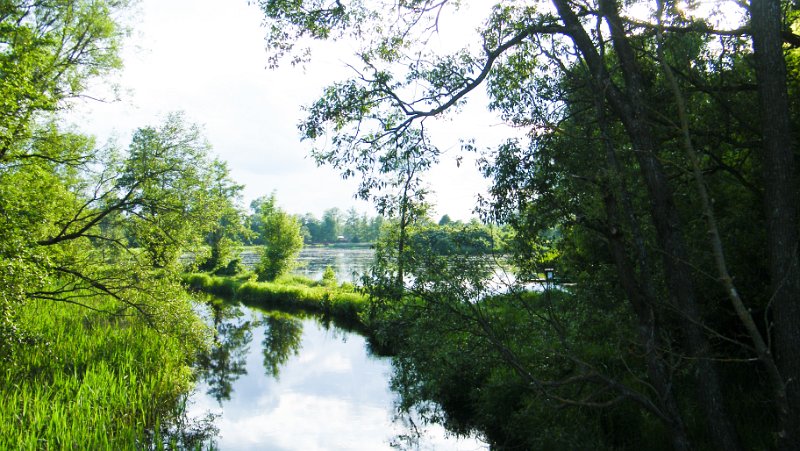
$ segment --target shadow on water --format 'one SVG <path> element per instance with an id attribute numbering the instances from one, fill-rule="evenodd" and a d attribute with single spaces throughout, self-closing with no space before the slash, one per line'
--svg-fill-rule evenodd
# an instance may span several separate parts
<path id="1" fill-rule="evenodd" d="M 390 360 L 372 354 L 366 341 L 362 336 L 334 325 L 330 319 L 262 310 L 257 307 L 231 303 L 208 296 L 200 312 L 215 333 L 213 347 L 197 359 L 198 386 L 194 394 L 187 398 L 172 424 L 162 428 L 161 442 L 171 449 L 272 450 L 315 449 L 319 450 L 442 449 L 474 450 L 483 448 L 479 443 L 455 443 L 442 429 L 421 440 L 417 440 L 416 426 L 396 413 L 396 394 L 391 391 L 389 380 L 392 368 Z"/>
<path id="2" fill-rule="evenodd" d="M 214 342 L 209 352 L 200 354 L 197 361 L 198 379 L 208 386 L 207 394 L 215 398 L 220 405 L 224 399 L 229 401 L 234 383 L 243 375 L 247 374 L 246 363 L 246 357 L 253 337 L 252 330 L 254 323 L 246 317 L 241 307 L 226 304 L 222 302 L 213 301 L 209 303 L 214 331 Z"/>
<path id="3" fill-rule="evenodd" d="M 281 367 L 286 364 L 291 357 L 299 355 L 303 326 L 301 321 L 285 314 L 272 313 L 263 315 L 261 323 L 264 327 L 264 338 L 262 342 L 263 365 L 266 375 L 278 379 Z"/>

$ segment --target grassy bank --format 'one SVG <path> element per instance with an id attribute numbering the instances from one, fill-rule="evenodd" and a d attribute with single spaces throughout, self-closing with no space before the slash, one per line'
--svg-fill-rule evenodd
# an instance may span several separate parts
<path id="1" fill-rule="evenodd" d="M 180 400 L 192 387 L 191 359 L 200 343 L 198 329 L 180 337 L 155 330 L 138 319 L 115 317 L 70 304 L 32 300 L 20 309 L 20 323 L 28 333 L 29 339 L 12 345 L 6 354 L 0 374 L 0 449 L 137 449 L 160 446 L 155 444 L 163 441 L 159 431 L 165 427 L 164 420 L 176 416 Z M 93 305 L 101 310 L 103 305 Z"/>
<path id="2" fill-rule="evenodd" d="M 212 276 L 201 272 L 184 275 L 184 281 L 190 289 L 209 293 L 227 299 L 268 310 L 278 310 L 288 312 L 303 312 L 325 316 L 341 326 L 353 330 L 365 332 L 366 328 L 360 316 L 367 304 L 367 296 L 357 291 L 352 285 L 345 283 L 338 285 L 334 283 L 316 282 L 306 278 L 295 276 L 282 277 L 274 282 L 257 282 L 248 280 L 246 276 L 236 277 Z"/>

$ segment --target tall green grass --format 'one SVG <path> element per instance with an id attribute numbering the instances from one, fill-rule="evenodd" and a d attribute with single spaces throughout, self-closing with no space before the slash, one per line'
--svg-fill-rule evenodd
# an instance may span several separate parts
<path id="1" fill-rule="evenodd" d="M 291 313 L 302 312 L 321 315 L 330 318 L 338 325 L 348 329 L 362 332 L 366 330 L 361 318 L 361 313 L 367 306 L 368 297 L 358 291 L 350 284 L 333 285 L 315 281 L 299 276 L 288 276 L 280 278 L 274 282 L 256 282 L 243 277 L 237 278 L 213 276 L 201 273 L 184 275 L 184 281 L 191 289 L 213 294 L 228 300 L 238 301 L 253 306 L 268 310 L 277 310 Z"/>
<path id="2" fill-rule="evenodd" d="M 180 398 L 192 388 L 191 359 L 194 353 L 183 339 L 157 331 L 133 318 L 115 318 L 74 305 L 55 302 L 31 302 L 19 311 L 21 324 L 36 338 L 30 343 L 16 345 L 0 371 L 0 449 L 137 449 L 160 446 L 149 442 L 158 435 L 162 422 L 173 414 Z"/>

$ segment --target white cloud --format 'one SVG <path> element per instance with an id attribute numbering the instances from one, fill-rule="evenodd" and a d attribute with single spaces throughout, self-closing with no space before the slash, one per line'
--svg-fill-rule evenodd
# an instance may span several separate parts
<path id="1" fill-rule="evenodd" d="M 353 200 L 356 181 L 345 181 L 331 168 L 318 168 L 308 156 L 312 143 L 300 141 L 296 126 L 303 116 L 301 106 L 311 103 L 325 85 L 350 73 L 342 62 L 349 53 L 346 47 L 325 44 L 315 51 L 312 62 L 303 69 L 286 65 L 276 70 L 266 69 L 267 61 L 261 10 L 243 0 L 222 3 L 210 0 L 142 0 L 133 36 L 124 51 L 125 68 L 118 80 L 122 88 L 121 101 L 109 104 L 87 102 L 80 107 L 77 122 L 103 140 L 114 133 L 120 136 L 119 143 L 124 146 L 134 128 L 158 123 L 169 111 L 184 110 L 189 119 L 205 126 L 206 134 L 217 155 L 228 162 L 233 178 L 246 185 L 245 202 L 275 190 L 280 204 L 292 213 L 312 212 L 319 215 L 327 208 L 353 206 L 362 211 L 372 211 L 369 203 Z M 470 217 L 476 194 L 487 185 L 470 163 L 458 168 L 450 157 L 430 174 L 432 189 L 438 194 L 432 199 L 439 215 L 446 213 L 455 218 Z M 463 137 L 484 139 L 496 132 L 498 120 L 489 115 L 472 114 L 430 125 L 442 129 L 440 147 L 457 149 L 459 133 L 469 133 Z"/>

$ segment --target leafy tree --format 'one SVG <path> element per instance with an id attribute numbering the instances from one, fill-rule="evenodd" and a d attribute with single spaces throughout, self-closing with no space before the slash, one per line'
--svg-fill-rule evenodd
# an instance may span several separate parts
<path id="1" fill-rule="evenodd" d="M 230 178 L 229 172 L 226 163 L 215 159 L 211 164 L 210 182 L 207 187 L 212 196 L 217 198 L 221 206 L 219 223 L 207 235 L 205 241 L 210 248 L 211 256 L 201 265 L 201 269 L 208 271 L 219 271 L 231 264 L 236 258 L 242 238 L 246 238 L 248 232 L 244 224 L 244 214 L 237 205 L 241 198 L 242 185 L 235 184 Z"/>
<path id="2" fill-rule="evenodd" d="M 65 100 L 80 94 L 89 80 L 119 67 L 118 46 L 124 31 L 114 18 L 125 6 L 125 2 L 109 1 L 86 2 L 65 0 L 48 2 L 14 1 L 4 2 L 0 8 L 0 144 L 0 215 L 4 232 L 0 238 L 0 345 L 5 350 L 2 344 L 22 339 L 24 334 L 16 324 L 15 306 L 29 297 L 30 293 L 43 291 L 55 263 L 50 261 L 51 250 L 38 242 L 48 239 L 73 207 L 79 208 L 83 201 L 70 194 L 70 189 L 87 187 L 80 179 L 80 172 L 93 158 L 89 148 L 94 146 L 93 140 L 74 132 L 60 130 L 49 115 L 62 108 Z"/>
<path id="3" fill-rule="evenodd" d="M 364 241 L 366 233 L 367 222 L 366 215 L 362 216 L 359 215 L 355 208 L 352 208 L 347 211 L 345 221 L 342 229 L 342 233 L 346 240 L 350 242 L 356 243 Z"/>
<path id="4" fill-rule="evenodd" d="M 225 178 L 224 167 L 218 162 L 210 162 L 207 155 L 210 148 L 196 125 L 187 124 L 181 114 L 171 114 L 159 128 L 147 127 L 137 130 L 133 136 L 128 157 L 121 168 L 122 173 L 117 183 L 132 198 L 137 199 L 126 222 L 126 228 L 148 257 L 154 267 L 166 267 L 177 264 L 182 253 L 189 250 L 200 252 L 205 236 L 216 228 L 223 215 L 228 213 L 232 200 L 227 194 L 235 194 L 236 189 L 220 190 L 219 180 Z"/>
<path id="5" fill-rule="evenodd" d="M 136 132 L 127 157 L 122 157 L 116 149 L 96 149 L 93 140 L 77 133 L 61 130 L 54 125 L 36 131 L 37 138 L 28 143 L 30 155 L 55 155 L 53 159 L 25 158 L 0 170 L 2 220 L 5 233 L 1 240 L 4 265 L 0 276 L 5 283 L 2 293 L 9 320 L 13 321 L 14 303 L 35 299 L 74 303 L 93 309 L 98 298 L 114 299 L 117 305 L 107 313 L 119 315 L 135 315 L 164 330 L 179 331 L 193 315 L 182 293 L 179 258 L 183 253 L 198 248 L 207 232 L 218 223 L 222 201 L 209 195 L 205 188 L 210 164 L 205 155 L 206 146 L 195 130 L 173 115 L 162 128 L 146 127 Z M 132 237 L 138 245 L 131 246 L 127 237 Z"/>
<path id="6" fill-rule="evenodd" d="M 797 449 L 796 403 L 797 357 L 797 275 L 797 178 L 791 131 L 796 114 L 787 100 L 786 48 L 799 42 L 781 15 L 793 8 L 773 0 L 729 4 L 725 8 L 753 18 L 749 27 L 719 29 L 712 14 L 704 18 L 672 2 L 657 2 L 649 19 L 635 12 L 650 6 L 644 2 L 553 0 L 550 5 L 533 2 L 494 5 L 477 35 L 477 45 L 443 55 L 426 46 L 439 27 L 439 18 L 457 11 L 460 2 L 413 1 L 387 5 L 319 0 L 301 5 L 288 2 L 260 2 L 271 24 L 269 37 L 277 58 L 292 50 L 298 38 L 327 39 L 349 36 L 363 42 L 353 78 L 327 87 L 299 127 L 306 138 L 315 140 L 330 131 L 329 147 L 314 149 L 315 158 L 361 180 L 359 195 L 366 196 L 392 186 L 395 198 L 402 218 L 397 239 L 398 258 L 404 255 L 406 240 L 402 208 L 421 185 L 412 182 L 439 154 L 424 125 L 427 119 L 457 110 L 470 92 L 485 85 L 493 108 L 512 124 L 529 130 L 529 140 L 511 139 L 486 158 L 482 169 L 495 185 L 483 206 L 486 217 L 514 226 L 517 262 L 535 272 L 553 254 L 541 241 L 557 238 L 560 271 L 577 281 L 571 321 L 536 321 L 549 313 L 540 306 L 518 304 L 519 314 L 564 339 L 558 355 L 569 363 L 557 382 L 538 358 L 500 338 L 503 322 L 471 307 L 448 309 L 481 327 L 469 333 L 485 337 L 510 373 L 564 405 L 612 409 L 625 401 L 658 421 L 676 450 L 704 443 L 727 449 L 768 446 Z M 593 357 L 592 337 L 571 333 L 587 310 L 595 313 L 602 330 L 619 329 L 621 366 L 612 352 Z M 455 285 L 432 273 L 418 295 L 428 302 L 449 291 L 450 306 L 474 300 L 474 283 Z M 749 400 L 769 396 L 773 404 L 769 419 L 753 427 L 745 409 L 725 401 L 743 391 Z M 739 432 L 758 427 L 769 428 L 778 442 L 766 444 L 762 434 Z M 634 342 L 640 357 L 627 356 L 623 342 Z M 751 273 L 769 274 L 771 286 L 766 285 Z M 575 382 L 592 395 L 576 397 Z M 706 432 L 697 432 L 694 423 L 703 423 Z M 757 361 L 759 365 L 725 363 Z"/>
<path id="7" fill-rule="evenodd" d="M 319 242 L 324 242 L 329 243 L 336 242 L 341 234 L 342 228 L 342 212 L 337 208 L 332 208 L 325 211 L 319 227 Z"/>
<path id="8" fill-rule="evenodd" d="M 43 113 L 57 111 L 65 100 L 81 94 L 89 80 L 121 66 L 118 50 L 125 31 L 114 18 L 126 7 L 127 1 L 109 0 L 96 1 L 70 0 L 40 1 L 15 0 L 3 2 L 0 8 L 0 44 L 4 48 L 0 54 L 0 136 L 0 161 L 8 162 L 27 155 L 25 145 L 36 131 L 36 118 Z"/>
<path id="9" fill-rule="evenodd" d="M 290 270 L 303 245 L 300 223 L 296 218 L 286 213 L 277 207 L 275 195 L 273 194 L 263 199 L 260 208 L 260 215 L 262 227 L 261 234 L 263 245 L 261 259 L 255 270 L 259 280 L 272 281 Z"/>
<path id="10" fill-rule="evenodd" d="M 312 213 L 308 213 L 299 218 L 302 225 L 303 235 L 305 243 L 314 243 L 321 242 L 320 237 L 321 234 L 320 229 L 321 223 Z"/>

